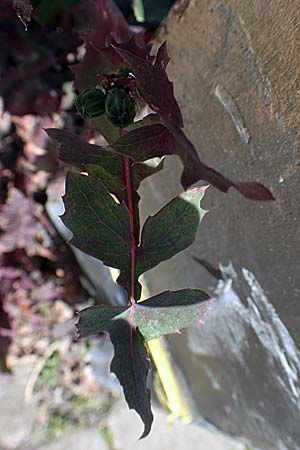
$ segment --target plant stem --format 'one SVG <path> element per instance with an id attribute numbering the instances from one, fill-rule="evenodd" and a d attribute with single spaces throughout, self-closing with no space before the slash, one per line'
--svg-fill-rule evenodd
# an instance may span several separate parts
<path id="1" fill-rule="evenodd" d="M 132 184 L 131 175 L 131 161 L 129 157 L 123 155 L 123 165 L 125 182 L 127 198 L 127 206 L 129 211 L 130 221 L 130 235 L 131 239 L 130 244 L 130 303 L 132 306 L 135 302 L 135 262 L 136 248 L 135 225 L 134 211 L 133 196 Z M 120 135 L 126 134 L 127 131 L 123 129 L 120 129 Z"/>

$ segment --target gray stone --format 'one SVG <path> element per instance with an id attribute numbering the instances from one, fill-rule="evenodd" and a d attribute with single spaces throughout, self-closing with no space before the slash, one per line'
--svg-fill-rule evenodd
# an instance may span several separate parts
<path id="1" fill-rule="evenodd" d="M 177 336 L 168 338 L 172 354 L 185 377 L 199 414 L 226 432 L 244 436 L 261 448 L 283 450 L 300 450 L 300 384 L 299 355 L 300 333 L 300 270 L 299 131 L 300 121 L 297 82 L 300 54 L 299 27 L 300 13 L 298 0 L 278 0 L 270 2 L 238 0 L 195 0 L 184 4 L 186 8 L 177 8 L 161 29 L 159 40 L 167 39 L 171 61 L 168 69 L 184 118 L 186 134 L 194 143 L 201 158 L 233 180 L 262 182 L 273 191 L 277 203 L 259 203 L 247 201 L 232 188 L 227 196 L 213 188 L 207 190 L 203 204 L 204 208 L 210 210 L 200 225 L 195 244 L 185 251 L 145 274 L 152 295 L 165 290 L 198 287 L 215 294 L 219 267 L 229 267 L 231 263 L 234 270 L 227 278 L 210 313 L 206 317 L 206 324 Z M 154 213 L 182 189 L 179 184 L 181 165 L 175 158 L 168 158 L 166 170 L 146 180 L 141 187 L 143 217 Z M 208 262 L 216 271 L 207 271 Z M 193 256 L 200 258 L 200 263 L 194 260 Z"/>

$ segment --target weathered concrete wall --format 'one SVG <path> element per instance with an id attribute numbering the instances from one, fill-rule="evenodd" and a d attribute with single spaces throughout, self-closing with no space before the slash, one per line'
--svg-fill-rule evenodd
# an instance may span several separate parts
<path id="1" fill-rule="evenodd" d="M 169 288 L 198 287 L 214 290 L 218 281 L 193 259 L 192 254 L 217 267 L 222 264 L 225 281 L 219 282 L 218 299 L 204 326 L 171 339 L 171 348 L 187 379 L 200 414 L 226 431 L 245 436 L 263 448 L 300 449 L 299 354 L 296 346 L 300 344 L 300 213 L 299 189 L 300 169 L 299 133 L 300 125 L 300 0 L 234 0 L 222 1 L 195 0 L 185 10 L 171 15 L 161 30 L 159 40 L 167 39 L 171 58 L 169 73 L 174 82 L 176 95 L 183 111 L 186 132 L 206 161 L 233 179 L 261 181 L 272 190 L 277 199 L 276 204 L 260 204 L 247 201 L 234 191 L 225 196 L 211 187 L 207 192 L 204 206 L 210 210 L 199 229 L 196 242 L 191 248 L 148 273 L 147 280 L 153 293 Z M 144 215 L 152 212 L 180 191 L 179 178 L 181 167 L 178 161 L 169 159 L 165 174 L 153 177 L 141 187 L 147 199 L 143 204 Z"/>

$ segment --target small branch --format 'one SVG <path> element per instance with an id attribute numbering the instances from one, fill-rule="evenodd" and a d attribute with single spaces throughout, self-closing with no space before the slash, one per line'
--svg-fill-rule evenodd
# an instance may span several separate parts
<path id="1" fill-rule="evenodd" d="M 131 239 L 130 246 L 130 302 L 132 306 L 135 302 L 135 264 L 136 246 L 135 227 L 135 223 L 133 197 L 132 183 L 131 176 L 131 161 L 129 157 L 123 155 L 123 163 L 125 183 L 126 188 L 127 200 L 127 204 L 129 212 L 130 220 L 130 235 Z M 126 130 L 120 128 L 120 135 L 126 134 Z"/>

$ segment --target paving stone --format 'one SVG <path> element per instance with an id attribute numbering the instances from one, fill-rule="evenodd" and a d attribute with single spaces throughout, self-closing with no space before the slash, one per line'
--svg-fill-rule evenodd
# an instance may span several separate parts
<path id="1" fill-rule="evenodd" d="M 153 407 L 154 419 L 154 423 L 150 435 L 144 439 L 137 441 L 143 429 L 140 419 L 134 411 L 129 411 L 127 405 L 121 401 L 117 403 L 108 419 L 108 426 L 111 432 L 114 447 L 119 450 L 156 450 L 160 449 L 169 450 L 184 450 L 188 449 L 207 450 L 245 450 L 245 445 L 239 441 L 229 437 L 213 429 L 207 429 L 203 426 L 193 423 L 187 425 L 180 421 L 176 421 L 172 424 L 168 424 L 168 415 L 157 407 Z"/>
<path id="2" fill-rule="evenodd" d="M 2 447 L 9 450 L 24 446 L 31 438 L 37 415 L 36 407 L 33 403 L 28 404 L 24 400 L 24 387 L 13 375 L 0 375 L 0 402 L 1 406 L 0 415 L 0 448 Z"/>
<path id="3" fill-rule="evenodd" d="M 82 430 L 74 431 L 70 431 L 65 433 L 54 441 L 42 447 L 40 450 L 99 450 L 109 450 L 105 441 L 99 430 L 93 429 L 84 429 Z"/>

